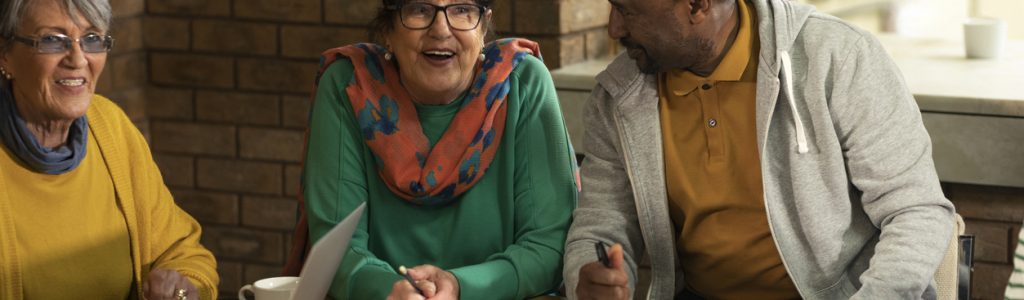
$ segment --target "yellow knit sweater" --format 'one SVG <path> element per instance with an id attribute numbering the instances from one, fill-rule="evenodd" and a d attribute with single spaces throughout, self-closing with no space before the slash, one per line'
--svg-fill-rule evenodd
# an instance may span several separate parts
<path id="1" fill-rule="evenodd" d="M 131 292 L 132 298 L 142 298 L 142 283 L 152 269 L 163 268 L 176 270 L 187 277 L 200 291 L 200 299 L 213 299 L 216 295 L 219 280 L 213 255 L 199 244 L 201 230 L 199 224 L 175 204 L 152 158 L 146 141 L 119 107 L 104 97 L 95 95 L 87 113 L 90 131 L 100 150 L 86 155 L 99 155 L 106 166 L 116 194 L 116 203 L 125 220 L 130 241 L 132 266 L 135 285 Z M 3 178 L 10 173 L 0 169 L 0 299 L 22 299 L 22 264 L 26 255 L 43 255 L 38 253 L 18 253 L 17 238 L 11 206 L 14 201 L 23 201 L 27 199 L 12 199 L 5 184 L 17 178 Z M 91 270 L 74 270 L 90 274 Z M 66 234 L 80 234 L 80 232 L 69 232 Z M 8 155 L 1 150 L 0 155 Z"/>

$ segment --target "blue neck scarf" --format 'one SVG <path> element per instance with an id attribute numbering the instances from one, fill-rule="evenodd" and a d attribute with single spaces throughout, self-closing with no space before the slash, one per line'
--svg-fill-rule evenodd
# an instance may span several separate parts
<path id="1" fill-rule="evenodd" d="M 26 127 L 25 122 L 18 113 L 13 96 L 8 88 L 0 87 L 0 137 L 4 146 L 12 152 L 18 159 L 32 170 L 38 172 L 55 175 L 66 173 L 76 168 L 85 157 L 88 128 L 88 123 L 85 115 L 74 120 L 69 130 L 67 144 L 51 149 L 41 146 L 31 132 Z"/>

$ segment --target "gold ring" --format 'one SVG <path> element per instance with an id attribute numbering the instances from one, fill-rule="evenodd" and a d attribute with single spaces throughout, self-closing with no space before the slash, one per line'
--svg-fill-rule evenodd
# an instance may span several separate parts
<path id="1" fill-rule="evenodd" d="M 175 295 L 177 300 L 187 300 L 187 296 L 186 293 L 187 293 L 186 289 L 180 288 L 176 290 Z"/>

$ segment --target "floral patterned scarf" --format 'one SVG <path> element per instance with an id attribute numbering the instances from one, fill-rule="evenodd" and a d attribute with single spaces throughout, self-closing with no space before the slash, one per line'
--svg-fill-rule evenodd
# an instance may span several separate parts
<path id="1" fill-rule="evenodd" d="M 369 147 L 378 165 L 380 177 L 394 194 L 412 203 L 420 205 L 442 205 L 450 203 L 480 180 L 495 156 L 504 131 L 507 106 L 505 102 L 510 87 L 509 74 L 527 54 L 541 57 L 537 43 L 522 39 L 501 39 L 484 46 L 485 60 L 477 66 L 476 77 L 458 112 L 438 142 L 432 149 L 422 130 L 415 106 L 405 88 L 401 86 L 398 70 L 394 63 L 384 58 L 385 48 L 374 44 L 358 44 L 332 49 L 325 52 L 321 60 L 320 75 L 335 60 L 341 57 L 348 57 L 354 65 L 354 76 L 346 91 L 353 108 L 365 142 Z"/>

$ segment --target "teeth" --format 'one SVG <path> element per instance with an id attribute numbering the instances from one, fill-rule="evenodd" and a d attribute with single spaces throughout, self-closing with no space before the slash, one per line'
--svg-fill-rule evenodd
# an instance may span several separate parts
<path id="1" fill-rule="evenodd" d="M 453 56 L 454 54 L 453 52 L 447 51 L 427 51 L 424 53 L 429 55 L 448 56 Z"/>
<path id="2" fill-rule="evenodd" d="M 58 84 L 66 86 L 80 86 L 84 84 L 85 80 L 83 79 L 62 79 L 57 81 Z"/>

